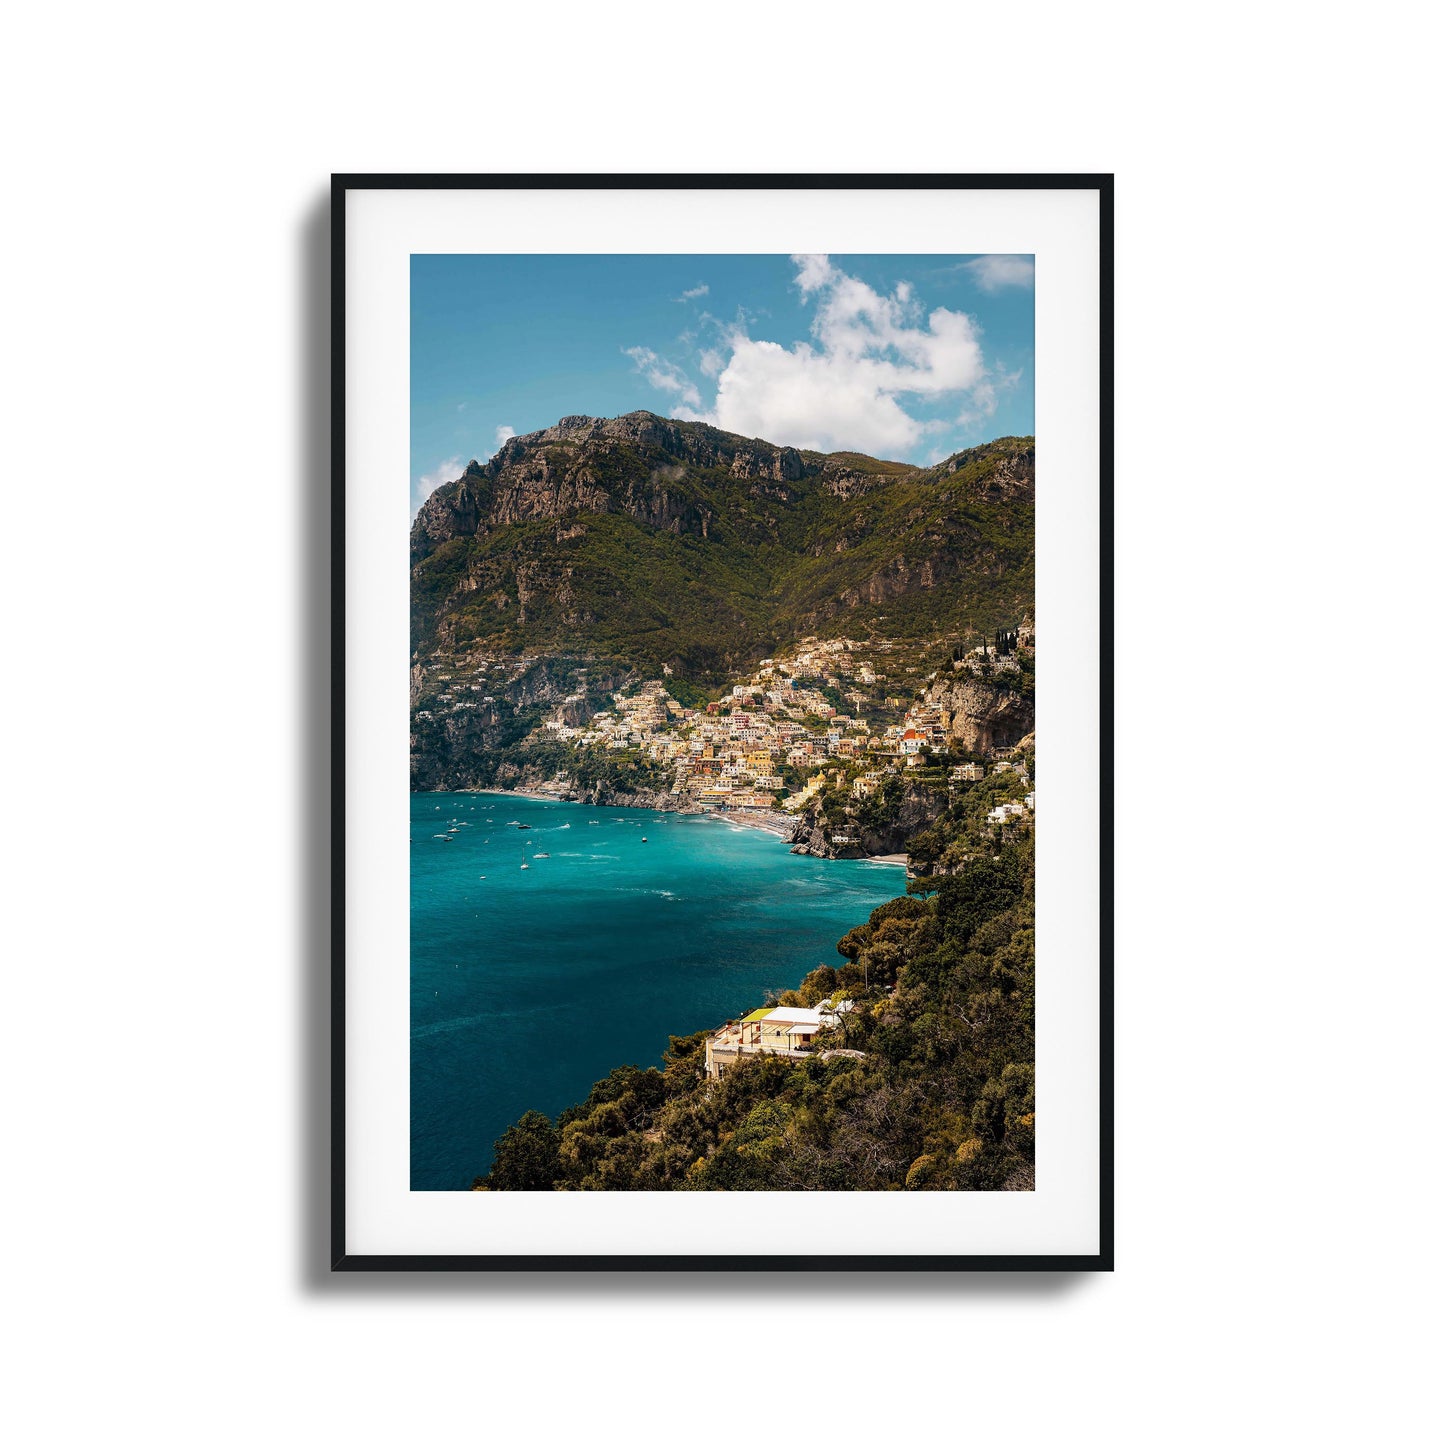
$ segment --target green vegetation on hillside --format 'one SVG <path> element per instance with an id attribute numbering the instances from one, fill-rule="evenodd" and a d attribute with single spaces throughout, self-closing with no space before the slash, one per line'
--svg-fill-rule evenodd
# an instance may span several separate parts
<path id="1" fill-rule="evenodd" d="M 714 686 L 746 662 L 802 635 L 864 634 L 908 639 L 1015 623 L 1031 605 L 1033 589 L 1032 439 L 1006 437 L 930 470 L 843 453 L 828 460 L 875 479 L 854 495 L 829 491 L 822 459 L 808 453 L 805 475 L 789 482 L 735 476 L 722 462 L 698 463 L 654 443 L 557 442 L 536 449 L 547 469 L 547 482 L 478 475 L 440 489 L 428 504 L 439 516 L 465 496 L 454 534 L 433 545 L 420 516 L 414 536 L 412 643 L 417 658 L 458 652 L 583 651 L 659 676 L 665 663 L 681 685 Z M 488 523 L 491 508 L 514 518 L 520 505 L 530 514 L 503 524 Z M 691 424 L 674 424 L 680 448 L 692 438 Z"/>

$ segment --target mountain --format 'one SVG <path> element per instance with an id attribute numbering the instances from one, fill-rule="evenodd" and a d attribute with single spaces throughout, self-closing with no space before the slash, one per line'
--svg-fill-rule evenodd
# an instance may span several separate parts
<path id="1" fill-rule="evenodd" d="M 706 425 L 636 412 L 612 419 L 570 415 L 543 431 L 512 438 L 486 463 L 471 462 L 458 479 L 437 489 L 420 508 L 411 532 L 413 661 L 433 669 L 451 657 L 532 653 L 585 659 L 606 669 L 715 685 L 790 639 L 812 634 L 929 639 L 1016 625 L 1033 606 L 1033 438 L 1002 438 L 925 468 L 844 452 L 822 454 L 734 435 Z"/>

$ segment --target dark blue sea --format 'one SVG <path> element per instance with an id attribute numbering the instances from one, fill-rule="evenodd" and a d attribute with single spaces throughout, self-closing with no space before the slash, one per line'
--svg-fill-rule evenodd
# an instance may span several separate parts
<path id="1" fill-rule="evenodd" d="M 413 1190 L 462 1190 L 490 1167 L 493 1141 L 528 1108 L 552 1115 L 585 1097 L 592 1083 L 620 1064 L 658 1065 L 669 1034 L 688 1034 L 760 1005 L 767 990 L 793 987 L 820 962 L 840 963 L 835 942 L 874 907 L 904 890 L 904 871 L 894 865 L 801 858 L 772 834 L 708 818 L 538 801 L 502 795 L 425 793 L 411 799 L 411 1181 Z"/>

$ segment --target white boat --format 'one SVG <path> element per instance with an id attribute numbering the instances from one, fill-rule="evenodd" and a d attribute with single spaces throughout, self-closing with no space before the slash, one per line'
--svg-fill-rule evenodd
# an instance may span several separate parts
<path id="1" fill-rule="evenodd" d="M 541 851 L 533 855 L 533 859 L 544 858 L 549 858 L 550 856 L 549 852 Z"/>

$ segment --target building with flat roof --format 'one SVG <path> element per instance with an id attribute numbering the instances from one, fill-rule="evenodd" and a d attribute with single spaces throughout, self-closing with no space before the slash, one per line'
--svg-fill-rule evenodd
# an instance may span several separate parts
<path id="1" fill-rule="evenodd" d="M 768 1054 L 793 1059 L 807 1058 L 818 1032 L 824 1023 L 824 1014 L 820 1009 L 778 1007 L 757 1009 L 739 1020 L 729 1022 L 708 1038 L 706 1048 L 706 1074 L 711 1079 L 719 1078 L 722 1070 L 747 1054 Z"/>

